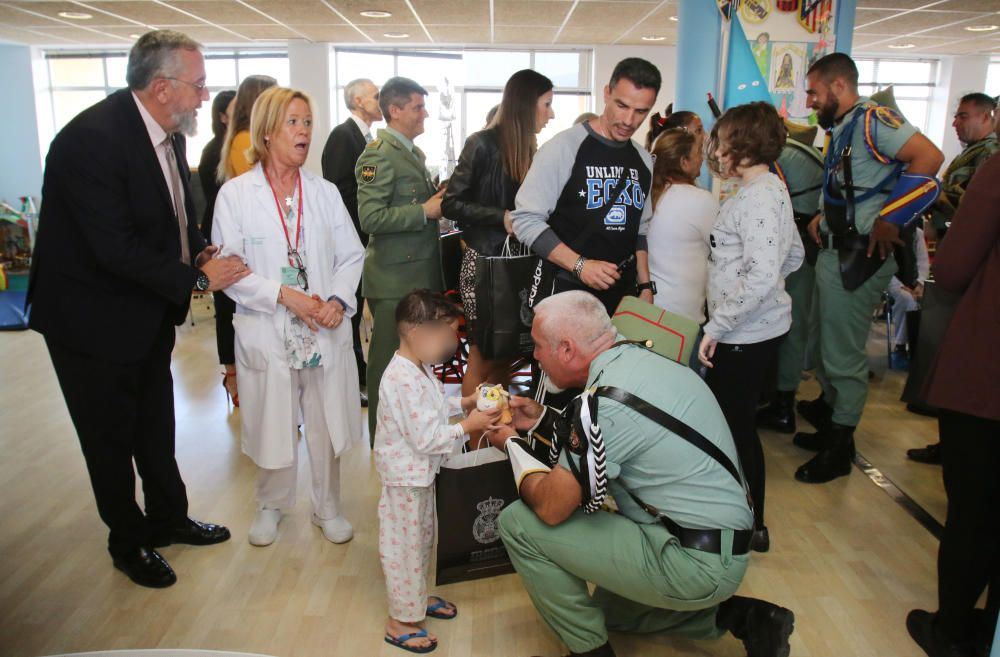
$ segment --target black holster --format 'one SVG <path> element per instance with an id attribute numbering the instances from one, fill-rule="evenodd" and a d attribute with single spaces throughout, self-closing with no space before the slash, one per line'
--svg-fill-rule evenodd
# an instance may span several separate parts
<path id="1" fill-rule="evenodd" d="M 883 265 L 885 261 L 881 259 L 878 253 L 873 253 L 870 258 L 867 254 L 869 243 L 869 236 L 852 232 L 845 235 L 835 236 L 832 245 L 837 249 L 842 283 L 846 290 L 851 291 L 859 288 L 877 272 Z"/>

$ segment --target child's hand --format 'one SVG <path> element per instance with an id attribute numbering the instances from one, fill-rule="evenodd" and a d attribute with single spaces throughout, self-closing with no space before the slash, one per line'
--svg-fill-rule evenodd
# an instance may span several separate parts
<path id="1" fill-rule="evenodd" d="M 475 408 L 469 414 L 461 423 L 464 430 L 467 433 L 483 431 L 498 422 L 501 413 L 499 409 L 487 411 L 481 411 Z"/>
<path id="2" fill-rule="evenodd" d="M 467 414 L 476 409 L 479 396 L 479 390 L 477 389 L 469 395 L 462 398 L 461 405 L 463 412 Z"/>

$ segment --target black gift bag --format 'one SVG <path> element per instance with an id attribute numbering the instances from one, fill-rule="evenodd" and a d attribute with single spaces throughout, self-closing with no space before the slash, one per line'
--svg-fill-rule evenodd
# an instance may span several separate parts
<path id="1" fill-rule="evenodd" d="M 438 519 L 438 530 L 436 584 L 441 585 L 513 573 L 514 569 L 499 535 L 498 516 L 504 508 L 518 499 L 510 464 L 504 453 L 492 447 L 453 456 L 442 465 L 436 480 L 436 507 Z"/>
<path id="2" fill-rule="evenodd" d="M 499 256 L 479 256 L 476 261 L 476 278 L 475 289 L 477 313 L 474 332 L 474 341 L 485 359 L 512 359 L 531 352 L 533 348 L 530 332 L 532 319 L 532 313 L 528 304 L 534 271 L 539 259 L 509 236 Z"/>

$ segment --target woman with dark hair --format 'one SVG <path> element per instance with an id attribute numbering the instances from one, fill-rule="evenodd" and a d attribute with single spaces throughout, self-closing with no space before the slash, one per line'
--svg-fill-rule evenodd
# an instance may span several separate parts
<path id="1" fill-rule="evenodd" d="M 215 203 L 220 186 L 216 176 L 227 127 L 230 122 L 231 112 L 236 94 L 235 90 L 226 90 L 217 93 L 212 103 L 212 125 L 213 137 L 203 149 L 198 168 L 198 173 L 206 203 L 200 230 L 210 245 Z M 232 317 L 236 305 L 221 290 L 213 293 L 215 312 L 217 350 L 220 364 L 225 368 L 222 384 L 235 406 L 239 405 L 235 384 L 234 334 L 232 324 Z"/>
<path id="2" fill-rule="evenodd" d="M 703 159 L 701 141 L 694 133 L 681 129 L 673 129 L 661 134 L 653 145 L 654 166 L 651 193 L 654 211 L 647 236 L 650 277 L 656 284 L 654 302 L 657 306 L 703 323 L 708 274 L 709 238 L 719 212 L 719 204 L 712 193 L 697 186 L 694 181 L 700 173 Z"/>
<path id="3" fill-rule="evenodd" d="M 714 125 L 706 150 L 714 174 L 741 182 L 739 191 L 724 203 L 710 237 L 711 248 L 707 294 L 709 317 L 698 353 L 699 361 L 708 369 L 705 379 L 720 405 L 733 436 L 754 507 L 755 532 L 752 549 L 762 552 L 769 550 L 769 537 L 764 521 L 765 469 L 763 453 L 756 427 L 755 412 L 767 371 L 791 325 L 791 298 L 785 290 L 784 278 L 801 266 L 805 252 L 795 224 L 787 186 L 769 168 L 782 152 L 787 136 L 787 129 L 774 107 L 768 103 L 754 102 L 729 109 Z"/>
<path id="4" fill-rule="evenodd" d="M 256 100 L 264 90 L 277 85 L 277 81 L 270 76 L 250 75 L 241 82 L 231 102 L 231 109 L 215 170 L 216 194 L 219 187 L 228 180 L 248 171 L 253 167 L 246 155 L 251 145 L 249 128 L 252 109 Z M 234 407 L 239 407 L 239 400 L 234 351 L 234 336 L 232 323 L 235 306 L 234 302 L 223 294 L 214 294 L 216 314 L 217 346 L 221 363 L 224 367 L 223 386 Z M 199 175 L 206 177 L 209 173 L 208 168 L 199 170 Z M 209 231 L 213 221 L 208 221 Z M 206 237 L 210 240 L 210 232 Z"/>
<path id="5" fill-rule="evenodd" d="M 227 128 L 217 172 L 217 180 L 221 184 L 232 178 L 247 172 L 253 167 L 246 155 L 251 146 L 250 131 L 251 114 L 255 102 L 264 90 L 277 85 L 277 79 L 264 75 L 251 75 L 244 79 L 239 85 L 234 102 L 232 116 Z"/>
<path id="6" fill-rule="evenodd" d="M 704 128 L 702 120 L 696 113 L 689 111 L 682 111 L 672 112 L 672 104 L 667 107 L 663 116 L 658 113 L 653 114 L 650 118 L 649 129 L 646 136 L 646 150 L 652 152 L 652 148 L 659 136 L 665 132 L 677 130 L 691 133 L 696 137 L 699 151 L 704 140 Z"/>
<path id="7" fill-rule="evenodd" d="M 514 73 L 506 84 L 497 114 L 488 128 L 469 136 L 450 180 L 442 204 L 443 215 L 455 221 L 463 231 L 465 246 L 459 284 L 470 337 L 478 320 L 475 293 L 476 257 L 498 255 L 505 241 L 512 233 L 510 212 L 514 207 L 515 196 L 530 166 L 537 148 L 536 136 L 552 118 L 553 82 L 530 68 Z M 470 340 L 468 364 L 462 385 L 463 395 L 468 395 L 482 382 L 509 385 L 511 360 L 482 353 Z"/>

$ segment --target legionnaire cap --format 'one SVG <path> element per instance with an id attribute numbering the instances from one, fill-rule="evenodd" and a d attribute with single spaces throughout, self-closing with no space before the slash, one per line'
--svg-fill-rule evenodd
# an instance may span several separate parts
<path id="1" fill-rule="evenodd" d="M 941 190 L 939 181 L 934 177 L 904 172 L 900 175 L 879 215 L 883 219 L 898 226 L 906 226 L 930 207 L 936 200 Z"/>

